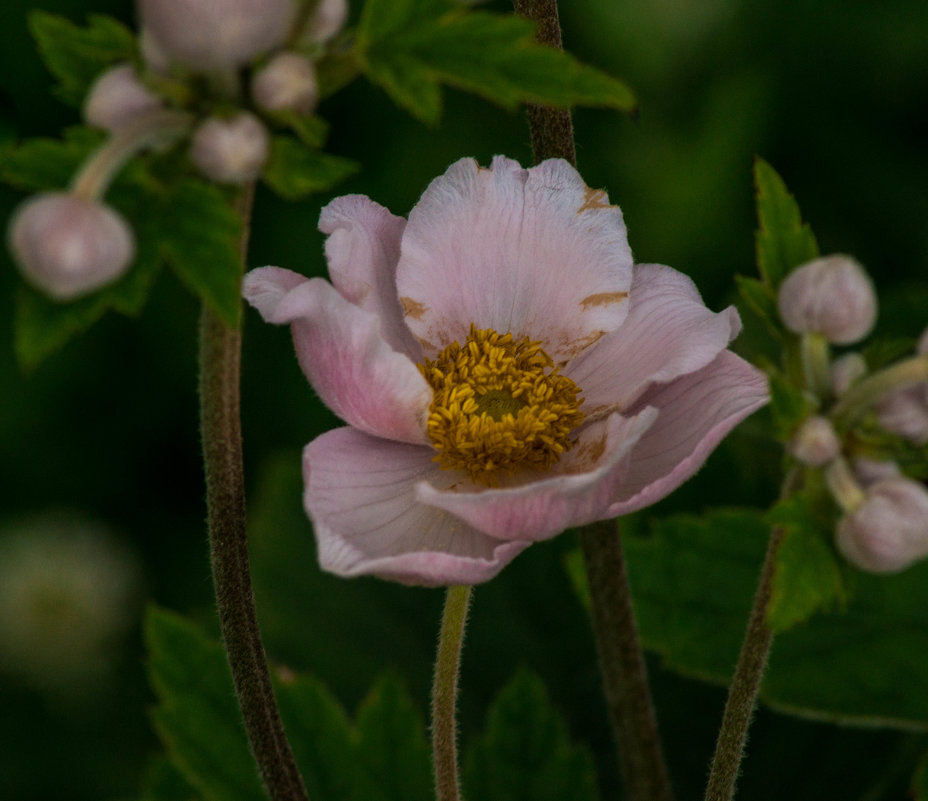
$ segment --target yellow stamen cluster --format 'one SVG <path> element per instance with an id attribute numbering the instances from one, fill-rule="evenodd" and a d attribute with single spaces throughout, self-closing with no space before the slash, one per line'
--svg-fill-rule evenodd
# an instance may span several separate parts
<path id="1" fill-rule="evenodd" d="M 427 426 L 428 435 L 437 451 L 435 458 L 442 468 L 466 471 L 472 480 L 490 486 L 498 485 L 500 472 L 511 474 L 517 468 L 549 469 L 570 446 L 569 434 L 582 421 L 580 389 L 572 380 L 559 374 L 551 359 L 538 342 L 532 342 L 526 337 L 516 343 L 511 333 L 502 335 L 491 329 L 478 329 L 473 325 L 463 346 L 456 342 L 448 346 L 433 360 L 427 359 L 418 367 L 434 391 Z"/>

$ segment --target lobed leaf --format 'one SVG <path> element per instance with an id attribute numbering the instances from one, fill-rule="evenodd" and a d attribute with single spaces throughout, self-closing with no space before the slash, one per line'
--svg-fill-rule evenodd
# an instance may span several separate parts
<path id="1" fill-rule="evenodd" d="M 287 199 L 298 200 L 310 194 L 327 191 L 357 171 L 361 165 L 351 160 L 310 149 L 293 138 L 285 136 L 278 136 L 273 138 L 270 158 L 263 174 L 264 181 L 278 194 Z"/>
<path id="2" fill-rule="evenodd" d="M 769 164 L 760 158 L 756 158 L 754 165 L 758 227 L 756 234 L 756 250 L 758 269 L 765 284 L 774 292 L 790 270 L 819 256 L 817 242 L 809 226 L 803 223 L 798 205 L 781 178 Z"/>
<path id="3" fill-rule="evenodd" d="M 56 92 L 62 100 L 71 105 L 80 106 L 93 80 L 105 69 L 116 62 L 132 60 L 136 52 L 135 38 L 131 30 L 111 17 L 97 14 L 89 16 L 87 27 L 79 26 L 58 15 L 38 10 L 30 14 L 28 20 L 30 30 L 37 43 L 40 54 L 48 69 L 60 81 Z"/>
<path id="4" fill-rule="evenodd" d="M 782 327 L 779 318 L 775 295 L 771 289 L 760 280 L 740 275 L 735 275 L 736 284 L 740 295 L 748 306 L 767 326 L 770 331 L 777 337 L 781 336 Z"/>
<path id="5" fill-rule="evenodd" d="M 467 754 L 464 778 L 466 797 L 488 801 L 592 801 L 597 798 L 596 781 L 592 759 L 588 749 L 570 742 L 563 721 L 551 704 L 541 680 L 535 674 L 522 669 L 509 683 L 498 696 L 489 712 L 485 733 L 471 746 Z"/>

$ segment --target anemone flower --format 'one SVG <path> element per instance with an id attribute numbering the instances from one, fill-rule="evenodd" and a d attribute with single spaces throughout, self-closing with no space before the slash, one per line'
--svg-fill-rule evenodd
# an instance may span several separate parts
<path id="1" fill-rule="evenodd" d="M 527 170 L 508 158 L 496 157 L 489 170 L 463 158 L 430 184 L 406 221 L 359 194 L 337 198 L 322 210 L 320 221 L 332 283 L 271 266 L 255 270 L 245 277 L 244 295 L 269 323 L 290 324 L 300 365 L 320 398 L 349 425 L 324 433 L 304 448 L 304 504 L 315 530 L 321 567 L 342 576 L 375 575 L 413 585 L 475 584 L 491 578 L 527 546 L 573 527 L 631 512 L 658 501 L 695 473 L 724 435 L 769 398 L 764 374 L 726 349 L 741 325 L 735 308 L 710 312 L 690 279 L 667 266 L 634 265 L 621 212 L 601 190 L 589 189 L 570 164 L 554 158 Z"/>

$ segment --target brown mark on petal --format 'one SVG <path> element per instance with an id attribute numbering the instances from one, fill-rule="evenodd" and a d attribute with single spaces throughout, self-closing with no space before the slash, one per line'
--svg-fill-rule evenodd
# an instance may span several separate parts
<path id="1" fill-rule="evenodd" d="M 569 461 L 564 464 L 563 474 L 575 474 L 588 472 L 595 468 L 605 452 L 607 441 L 607 436 L 604 432 L 603 435 L 592 441 L 585 441 L 581 444 L 576 445 L 571 449 Z"/>
<path id="2" fill-rule="evenodd" d="M 606 334 L 607 332 L 603 330 L 597 330 L 585 336 L 572 340 L 561 340 L 558 344 L 556 352 L 563 357 L 557 361 L 558 368 L 562 368 L 571 360 L 576 357 Z"/>
<path id="3" fill-rule="evenodd" d="M 610 305 L 625 300 L 628 296 L 628 292 L 612 292 L 591 294 L 580 301 L 580 306 L 581 310 L 585 311 L 593 307 Z"/>
<path id="4" fill-rule="evenodd" d="M 401 297 L 400 300 L 402 307 L 404 316 L 408 316 L 415 320 L 420 320 L 428 309 L 428 307 L 423 304 L 408 297 Z"/>
<path id="5" fill-rule="evenodd" d="M 614 206 L 608 202 L 608 195 L 603 189 L 594 189 L 587 187 L 585 191 L 584 203 L 577 210 L 578 214 L 588 210 L 597 209 L 611 208 Z"/>

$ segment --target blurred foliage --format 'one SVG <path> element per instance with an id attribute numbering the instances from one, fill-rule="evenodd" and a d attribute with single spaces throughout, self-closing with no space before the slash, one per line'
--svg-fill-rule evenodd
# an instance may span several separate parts
<path id="1" fill-rule="evenodd" d="M 758 154 L 775 167 L 813 225 L 822 251 L 854 253 L 875 276 L 881 299 L 880 334 L 915 338 L 927 322 L 928 215 L 928 5 L 901 0 L 873 3 L 826 0 L 816 3 L 574 0 L 561 7 L 567 49 L 634 87 L 642 114 L 636 124 L 613 112 L 592 109 L 575 114 L 581 171 L 590 185 L 606 187 L 623 209 L 636 259 L 669 264 L 693 276 L 708 304 L 717 309 L 734 298 L 733 274 L 754 275 L 752 160 Z M 197 302 L 166 272 L 137 321 L 111 315 L 24 377 L 14 360 L 11 323 L 0 338 L 0 480 L 3 515 L 67 505 L 106 521 L 143 554 L 152 598 L 214 627 L 205 537 L 195 389 Z M 317 570 L 310 528 L 300 508 L 299 447 L 337 422 L 317 401 L 295 363 L 287 331 L 263 325 L 249 312 L 245 332 L 243 413 L 260 613 L 272 659 L 320 677 L 343 706 L 355 708 L 385 668 L 398 670 L 421 714 L 425 707 L 442 594 L 366 580 L 340 581 Z M 567 535 L 529 550 L 476 595 L 463 669 L 462 730 L 474 737 L 492 700 L 520 664 L 537 671 L 572 735 L 590 744 L 604 797 L 616 797 L 618 782 L 587 619 L 572 593 L 560 561 L 574 541 Z M 148 729 L 141 640 L 136 636 L 106 697 L 94 706 L 50 702 L 9 676 L 0 678 L 0 790 L 4 797 L 32 801 L 136 797 L 148 754 L 158 747 Z M 406 214 L 432 178 L 464 154 L 486 163 L 495 152 L 530 162 L 529 136 L 523 117 L 449 90 L 440 127 L 431 130 L 392 105 L 379 89 L 358 81 L 320 107 L 330 124 L 329 149 L 363 167 L 337 191 L 366 193 L 398 214 Z M 887 730 L 851 730 L 760 710 L 753 730 L 740 793 L 750 799 L 902 801 L 916 761 L 926 751 L 924 737 Z M 26 28 L 27 12 L 39 6 L 83 24 L 89 12 L 108 13 L 131 25 L 134 5 L 128 0 L 7 0 L 0 35 L 0 139 L 53 135 L 78 121 L 75 110 L 59 103 Z M 652 511 L 655 517 L 717 504 L 767 506 L 776 496 L 781 453 L 762 436 L 765 411 L 744 423 L 694 479 Z M 699 798 L 725 694 L 716 688 L 678 677 L 653 658 L 650 665 L 672 773 L 681 801 Z M 256 202 L 250 265 L 278 264 L 311 275 L 325 274 L 317 212 L 329 194 L 290 204 L 260 189 Z M 818 691 L 843 669 L 826 640 L 804 635 L 815 619 L 775 644 L 772 670 Z M 0 319 L 11 321 L 17 276 L 5 251 L 0 257 Z M 767 347 L 761 322 L 744 310 L 743 347 Z M 878 669 L 860 682 L 902 695 L 921 674 L 902 678 L 895 691 Z M 23 195 L 1 187 L 0 217 L 5 218 Z M 641 576 L 637 577 L 672 614 L 674 601 Z M 742 538 L 755 552 L 751 574 L 759 568 L 763 541 Z M 710 653 L 709 641 L 693 631 L 690 650 Z M 874 648 L 849 641 L 841 660 Z M 798 654 L 786 646 L 803 635 L 808 649 Z M 735 640 L 719 673 L 731 671 Z"/>

